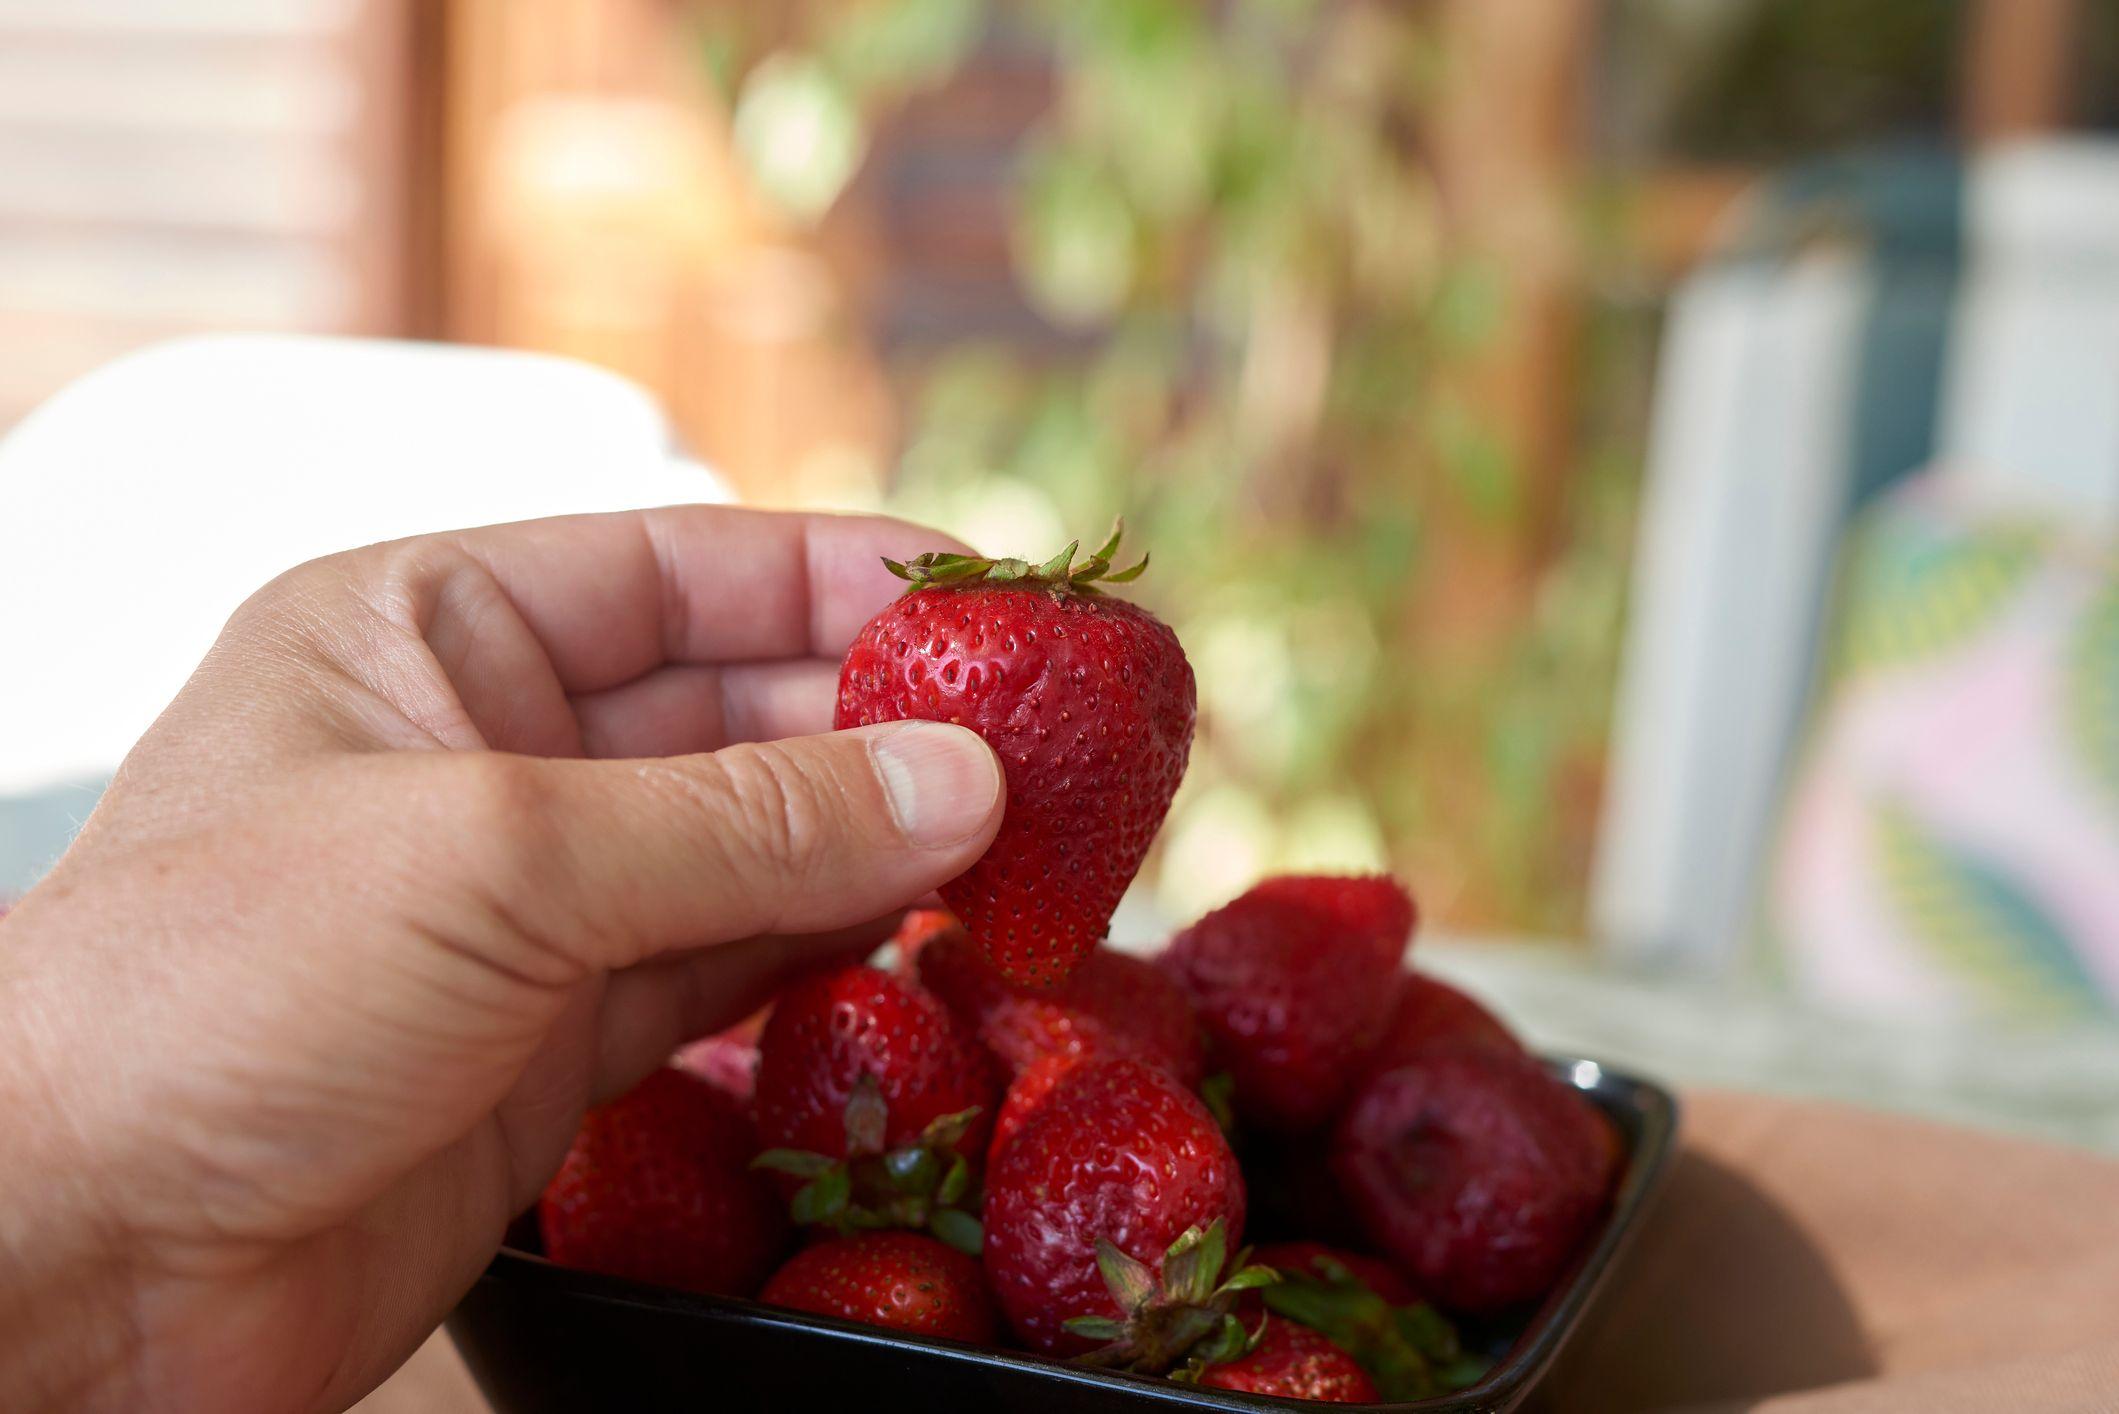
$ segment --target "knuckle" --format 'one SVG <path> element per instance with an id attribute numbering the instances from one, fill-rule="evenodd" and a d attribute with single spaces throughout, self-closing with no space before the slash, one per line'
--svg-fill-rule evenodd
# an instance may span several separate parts
<path id="1" fill-rule="evenodd" d="M 489 750 L 454 753 L 447 806 L 460 841 L 471 851 L 475 873 L 495 884 L 528 884 L 547 876 L 556 859 L 560 835 L 554 823 L 553 786 L 542 763 L 523 757 Z"/>
<path id="2" fill-rule="evenodd" d="M 723 767 L 737 841 L 756 866 L 776 877 L 800 882 L 812 878 L 826 855 L 832 832 L 831 817 L 822 785 L 797 755 L 776 744 L 758 744 L 725 751 L 715 758 Z"/>

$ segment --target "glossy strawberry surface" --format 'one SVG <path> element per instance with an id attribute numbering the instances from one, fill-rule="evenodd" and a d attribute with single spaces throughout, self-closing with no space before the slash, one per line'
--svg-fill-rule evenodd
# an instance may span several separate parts
<path id="1" fill-rule="evenodd" d="M 995 1338 L 996 1320 L 980 1262 L 930 1237 L 906 1231 L 880 1231 L 821 1241 L 802 1250 L 772 1275 L 758 1299 L 768 1303 L 923 1335 L 987 1345 Z"/>
<path id="2" fill-rule="evenodd" d="M 1090 1060 L 1075 1065 L 997 1156 L 987 1175 L 984 1258 L 996 1299 L 1016 1334 L 1035 1349 L 1074 1353 L 1088 1345 L 1062 1328 L 1071 1317 L 1122 1315 L 1097 1267 L 1096 1242 L 1101 1237 L 1158 1273 L 1167 1248 L 1185 1229 L 1223 1220 L 1230 1249 L 1239 1246 L 1245 1206 L 1243 1178 L 1219 1127 L 1200 1100 L 1161 1067 L 1132 1059 Z"/>
<path id="3" fill-rule="evenodd" d="M 1304 1326 L 1276 1317 L 1267 1317 L 1260 1341 L 1250 1352 L 1236 1360 L 1211 1366 L 1198 1378 L 1201 1386 L 1314 1401 L 1356 1404 L 1379 1402 L 1380 1396 L 1376 1386 L 1353 1357 L 1327 1337 Z"/>
<path id="4" fill-rule="evenodd" d="M 748 1168 L 758 1146 L 755 1130 L 737 1103 L 713 1085 L 677 1069 L 658 1069 L 626 1096 L 589 1112 L 568 1154 L 539 1203 L 539 1225 L 547 1256 L 563 1265 L 703 1292 L 749 1295 L 772 1268 L 788 1239 L 782 1201 L 764 1176 Z"/>
<path id="5" fill-rule="evenodd" d="M 1185 771 L 1196 712 L 1194 676 L 1173 633 L 1149 612 L 1120 599 L 1038 582 L 977 582 L 916 587 L 876 616 L 858 634 L 841 667 L 835 722 L 841 728 L 912 718 L 957 723 L 976 731 L 995 749 L 1007 781 L 1004 822 L 984 857 L 939 892 L 996 969 L 1011 980 L 1044 987 L 1065 978 L 1103 938 L 1118 900 L 1139 868 Z"/>
<path id="6" fill-rule="evenodd" d="M 780 994 L 760 1042 L 754 1103 L 761 1138 L 769 1146 L 846 1158 L 846 1103 L 864 1076 L 873 1078 L 888 1108 L 884 1147 L 893 1148 L 914 1140 L 932 1121 L 976 1106 L 981 1110 L 957 1148 L 976 1164 L 983 1158 L 1000 1095 L 1001 1078 L 996 1065 L 963 1024 L 932 994 L 879 968 L 852 966 L 810 976 Z"/>
<path id="7" fill-rule="evenodd" d="M 1091 951 L 1076 971 L 1054 987 L 1039 989 L 1010 982 L 988 965 L 968 937 L 958 935 L 935 938 L 920 955 L 919 974 L 923 983 L 975 1027 L 981 1041 L 1005 1064 L 1018 1073 L 1040 1058 L 1055 1053 L 1076 1056 L 1119 1050 L 1164 1062 L 1186 1087 L 1197 1088 L 1203 1069 L 1202 1039 L 1188 999 L 1169 977 L 1146 960 L 1101 948 Z"/>

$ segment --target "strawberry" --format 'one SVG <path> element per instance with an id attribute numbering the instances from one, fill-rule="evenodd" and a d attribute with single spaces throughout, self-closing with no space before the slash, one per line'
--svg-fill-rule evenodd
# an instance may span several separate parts
<path id="1" fill-rule="evenodd" d="M 1388 1019 L 1401 985 L 1399 963 L 1415 920 L 1412 901 L 1398 882 L 1381 877 L 1285 877 L 1267 880 L 1177 935 L 1158 961 L 1188 995 L 1209 1039 L 1214 1064 L 1232 1075 L 1236 1110 L 1246 1120 L 1272 1132 L 1302 1133 L 1329 1123 Z"/>
<path id="2" fill-rule="evenodd" d="M 1380 1040 L 1365 1062 L 1368 1075 L 1397 1067 L 1428 1049 L 1452 1047 L 1481 1047 L 1513 1054 L 1523 1054 L 1523 1045 L 1494 1014 L 1466 993 L 1425 974 L 1413 973 L 1406 978 L 1402 992 Z"/>
<path id="3" fill-rule="evenodd" d="M 794 1195 L 795 1219 L 844 1231 L 871 1226 L 930 1227 L 938 1236 L 973 1249 L 979 1245 L 975 1220 L 955 1210 L 969 1198 L 971 1172 L 983 1162 L 1000 1091 L 998 1067 L 942 1002 L 916 985 L 873 967 L 850 966 L 805 978 L 780 995 L 761 1040 L 754 1105 L 766 1149 L 756 1164 L 807 1182 Z"/>
<path id="4" fill-rule="evenodd" d="M 767 1144 L 845 1157 L 845 1109 L 862 1077 L 872 1077 L 888 1110 L 881 1141 L 892 1148 L 915 1138 L 932 1122 L 977 1106 L 982 1112 L 959 1147 L 967 1154 L 981 1154 L 999 1092 L 999 1078 L 989 1056 L 941 1001 L 919 987 L 872 967 L 855 965 L 808 977 L 781 994 L 761 1039 L 755 1105 L 761 1136 Z"/>
<path id="5" fill-rule="evenodd" d="M 1207 1387 L 1323 1402 L 1367 1404 L 1381 1401 L 1377 1387 L 1351 1355 L 1327 1337 L 1293 1321 L 1267 1317 L 1255 1345 L 1237 1359 L 1209 1366 L 1197 1377 L 1197 1383 Z"/>
<path id="6" fill-rule="evenodd" d="M 1079 1352 L 1087 1341 L 1119 1339 L 1109 1329 L 1069 1329 L 1079 1317 L 1134 1324 L 1126 1336 L 1158 1357 L 1211 1333 L 1187 1317 L 1179 1331 L 1164 1329 L 1163 1312 L 1213 1293 L 1223 1248 L 1241 1235 L 1245 1199 L 1242 1175 L 1218 1125 L 1198 1098 L 1159 1066 L 1131 1059 L 1088 1059 L 1076 1065 L 998 1154 L 986 1178 L 984 1261 L 1000 1307 L 1019 1336 L 1037 1350 Z M 1174 1245 L 1193 1227 L 1215 1230 L 1212 1270 L 1203 1272 L 1204 1254 L 1188 1257 L 1177 1274 L 1165 1270 Z M 1117 1296 L 1110 1281 L 1114 1269 L 1137 1277 Z M 1162 1279 L 1176 1296 L 1157 1298 L 1156 1279 Z"/>
<path id="7" fill-rule="evenodd" d="M 1074 1053 L 1054 1052 L 1039 1058 L 1020 1071 L 1008 1087 L 995 1122 L 988 1152 L 989 1168 L 1016 1133 L 1045 1103 L 1064 1078 L 1083 1061 Z"/>
<path id="8" fill-rule="evenodd" d="M 755 1131 L 737 1103 L 712 1085 L 684 1072 L 664 1067 L 618 1100 L 590 1111 L 568 1154 L 539 1202 L 538 1217 L 546 1254 L 558 1264 L 705 1292 L 746 1295 L 770 1272 L 787 1240 L 787 1221 L 771 1185 L 747 1166 L 757 1147 Z"/>
<path id="9" fill-rule="evenodd" d="M 1057 1053 L 1079 1056 L 1119 1049 L 1166 1065 L 1188 1089 L 1197 1087 L 1203 1075 L 1202 1041 L 1187 998 L 1166 975 L 1145 960 L 1100 948 L 1089 953 L 1077 970 L 1055 986 L 1041 990 L 1009 982 L 987 964 L 968 936 L 942 936 L 931 941 L 920 956 L 919 979 L 973 1027 L 989 1050 L 1018 1074 L 1042 1056 Z"/>
<path id="10" fill-rule="evenodd" d="M 1376 1244 L 1423 1290 L 1451 1309 L 1488 1314 L 1537 1298 L 1552 1287 L 1602 1209 L 1615 1153 L 1607 1120 L 1584 1099 L 1526 1056 L 1488 1049 L 1432 1049 L 1367 1081 L 1344 1113 L 1332 1141 L 1332 1166 L 1351 1205 Z"/>
<path id="11" fill-rule="evenodd" d="M 1014 982 L 1046 987 L 1066 977 L 1105 935 L 1112 912 L 1145 856 L 1184 772 L 1195 720 L 1194 677 L 1174 634 L 1148 611 L 1102 594 L 1100 585 L 1131 580 L 1146 565 L 1111 573 L 1118 532 L 1085 564 L 1074 564 L 1075 545 L 1041 566 L 937 553 L 888 566 L 914 587 L 859 631 L 841 666 L 835 721 L 840 728 L 911 718 L 958 723 L 978 732 L 998 754 L 1008 787 L 1006 815 L 986 855 L 939 892 L 997 971 Z"/>
<path id="12" fill-rule="evenodd" d="M 821 1241 L 798 1252 L 769 1279 L 758 1299 L 767 1303 L 908 1332 L 988 1345 L 995 1337 L 995 1314 L 978 1261 L 929 1237 L 905 1231 L 880 1231 Z"/>

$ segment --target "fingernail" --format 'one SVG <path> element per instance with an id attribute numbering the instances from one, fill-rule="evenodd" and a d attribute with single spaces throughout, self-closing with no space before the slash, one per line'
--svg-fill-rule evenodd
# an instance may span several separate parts
<path id="1" fill-rule="evenodd" d="M 871 738 L 870 754 L 898 827 L 909 842 L 923 848 L 945 847 L 966 839 L 984 826 L 1003 785 L 996 757 L 983 741 L 968 729 L 940 723 L 909 722 Z"/>

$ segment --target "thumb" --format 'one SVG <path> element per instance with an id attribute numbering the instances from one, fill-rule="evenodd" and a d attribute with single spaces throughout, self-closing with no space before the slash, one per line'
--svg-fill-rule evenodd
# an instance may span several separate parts
<path id="1" fill-rule="evenodd" d="M 666 952 L 766 934 L 819 933 L 874 919 L 958 876 L 985 851 L 1002 817 L 1004 786 L 1000 763 L 983 740 L 965 727 L 909 720 L 805 738 L 735 746 L 705 755 L 649 761 L 532 761 L 546 844 L 529 852 L 527 890 L 558 917 L 578 920 L 583 966 L 623 968 Z"/>

